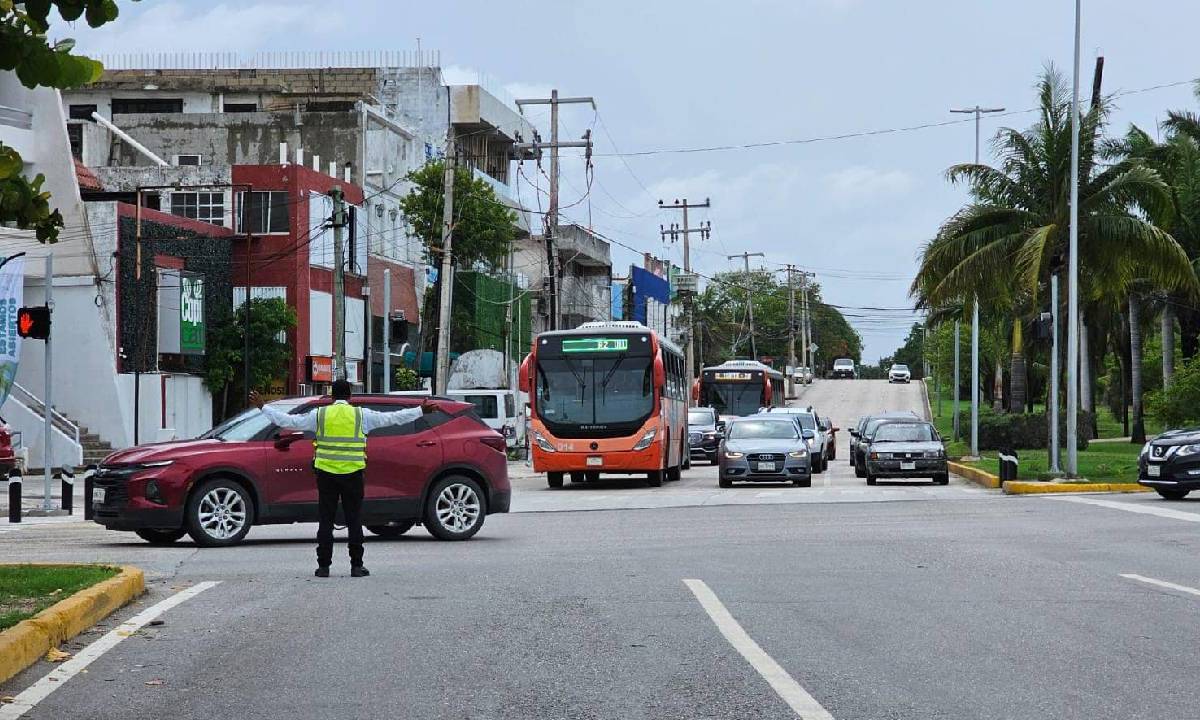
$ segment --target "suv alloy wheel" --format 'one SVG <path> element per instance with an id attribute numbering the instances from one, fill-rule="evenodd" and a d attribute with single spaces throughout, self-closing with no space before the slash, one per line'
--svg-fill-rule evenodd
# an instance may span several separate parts
<path id="1" fill-rule="evenodd" d="M 253 520 L 252 514 L 253 510 L 251 499 L 245 489 L 240 484 L 228 479 L 218 478 L 202 483 L 190 496 L 186 505 L 184 522 L 188 533 L 198 545 L 206 547 L 227 546 L 239 543 L 248 532 Z"/>
<path id="2" fill-rule="evenodd" d="M 476 534 L 483 524 L 486 512 L 484 494 L 478 483 L 467 477 L 453 474 L 437 482 L 431 487 L 425 503 L 423 524 L 430 533 L 440 540 L 466 540 Z"/>

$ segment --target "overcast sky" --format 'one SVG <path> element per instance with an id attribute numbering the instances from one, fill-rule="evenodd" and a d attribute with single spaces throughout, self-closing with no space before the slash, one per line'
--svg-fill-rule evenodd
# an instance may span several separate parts
<path id="1" fill-rule="evenodd" d="M 945 183 L 944 169 L 973 155 L 972 123 L 841 140 L 710 152 L 614 157 L 605 153 L 685 148 L 803 139 L 953 120 L 947 109 L 980 103 L 1024 112 L 1036 103 L 1032 87 L 1045 62 L 1070 72 L 1074 3 L 1069 0 L 755 0 L 458 1 L 413 3 L 378 0 L 307 1 L 120 0 L 123 16 L 109 29 L 55 28 L 56 36 L 74 35 L 84 52 L 414 49 L 418 38 L 460 77 L 479 70 L 516 96 L 542 95 L 555 86 L 564 95 L 592 95 L 598 103 L 596 178 L 590 198 L 593 226 L 629 246 L 664 254 L 657 228 L 679 217 L 657 211 L 656 200 L 712 198 L 713 209 L 693 213 L 694 221 L 712 220 L 713 238 L 692 246 L 695 269 L 708 274 L 733 267 L 726 255 L 747 250 L 767 254 L 753 263 L 775 269 L 789 262 L 814 270 L 828 302 L 847 307 L 900 308 L 911 305 L 906 293 L 919 247 L 964 200 L 964 192 Z M 1105 55 L 1105 92 L 1129 91 L 1199 77 L 1195 28 L 1200 26 L 1200 3 L 1177 0 L 1084 0 L 1082 65 L 1088 89 L 1095 55 Z M 1198 107 L 1189 84 L 1118 97 L 1112 127 L 1122 130 L 1132 121 L 1150 130 L 1168 109 Z M 865 341 L 864 359 L 873 361 L 899 346 L 913 317 L 904 313 L 846 309 Z M 581 164 L 563 165 L 563 205 L 578 201 L 586 184 Z M 564 136 L 577 137 L 597 120 L 590 107 L 563 110 Z M 999 124 L 1025 128 L 1034 116 L 1021 112 L 985 121 L 985 143 Z M 635 260 L 634 253 L 614 247 L 614 273 Z M 570 218 L 587 222 L 587 202 L 564 211 Z M 680 248 L 665 250 L 680 263 Z"/>

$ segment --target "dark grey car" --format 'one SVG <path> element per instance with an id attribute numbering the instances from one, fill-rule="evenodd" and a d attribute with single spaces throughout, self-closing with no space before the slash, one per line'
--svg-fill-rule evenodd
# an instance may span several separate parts
<path id="1" fill-rule="evenodd" d="M 881 424 L 875 432 L 866 455 L 866 480 L 868 485 L 875 485 L 878 478 L 915 478 L 930 477 L 935 484 L 948 485 L 947 459 L 944 446 L 933 425 L 924 421 L 916 422 L 892 421 Z"/>
<path id="2" fill-rule="evenodd" d="M 734 481 L 790 482 L 799 487 L 811 487 L 811 472 L 810 457 L 805 438 L 811 431 L 803 431 L 791 417 L 782 414 L 777 418 L 760 415 L 731 420 L 722 441 L 719 453 L 719 485 L 724 488 L 732 487 Z"/>
<path id="3" fill-rule="evenodd" d="M 852 430 L 850 461 L 855 467 L 856 477 L 862 478 L 866 477 L 866 456 L 872 437 L 879 426 L 885 423 L 898 421 L 917 422 L 921 421 L 913 411 L 889 411 L 875 414 L 861 418 L 856 429 Z"/>

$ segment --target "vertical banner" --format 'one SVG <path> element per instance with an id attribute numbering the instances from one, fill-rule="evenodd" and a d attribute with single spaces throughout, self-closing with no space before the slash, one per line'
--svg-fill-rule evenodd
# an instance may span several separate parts
<path id="1" fill-rule="evenodd" d="M 20 356 L 21 339 L 18 333 L 17 322 L 18 309 L 22 306 L 25 256 L 23 254 L 9 259 L 0 266 L 0 406 L 7 400 L 17 372 Z"/>

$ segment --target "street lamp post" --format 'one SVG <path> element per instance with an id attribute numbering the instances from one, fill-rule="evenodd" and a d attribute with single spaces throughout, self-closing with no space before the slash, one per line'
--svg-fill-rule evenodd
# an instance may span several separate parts
<path id="1" fill-rule="evenodd" d="M 971 402 L 971 455 L 978 458 L 979 378 L 979 305 L 977 296 L 972 299 L 971 358 L 972 366 L 971 375 L 972 379 Z M 977 105 L 972 108 L 950 109 L 951 113 L 973 114 L 975 118 L 975 164 L 980 165 L 980 128 L 982 115 L 1003 112 L 1006 108 L 984 108 Z M 955 410 L 956 416 L 958 411 L 958 387 L 959 381 L 956 364 L 955 389 Z M 956 321 L 955 352 L 957 358 L 959 340 Z"/>
<path id="2" fill-rule="evenodd" d="M 1075 7 L 1073 81 L 1071 115 L 1071 165 L 1069 227 L 1068 304 L 1067 330 L 1068 336 L 1067 365 L 1068 380 L 1066 404 L 1066 472 L 1069 477 L 1077 477 L 1077 428 L 1079 393 L 1080 344 L 1078 274 L 1078 243 L 1079 103 L 1081 12 L 1081 0 L 1076 0 Z"/>

